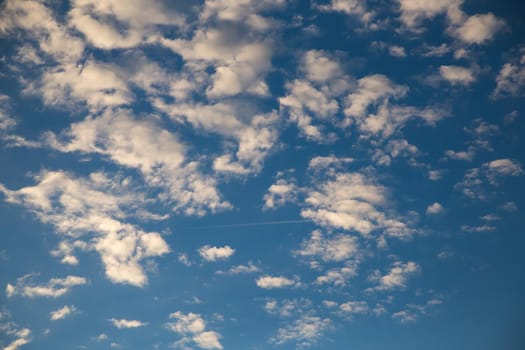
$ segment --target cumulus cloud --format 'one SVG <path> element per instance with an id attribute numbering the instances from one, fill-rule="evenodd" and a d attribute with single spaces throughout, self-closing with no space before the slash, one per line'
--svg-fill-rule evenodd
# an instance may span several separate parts
<path id="1" fill-rule="evenodd" d="M 174 204 L 174 211 L 180 211 L 188 215 L 203 215 L 208 211 L 216 211 L 230 208 L 231 204 L 222 200 L 216 186 L 216 180 L 211 177 L 203 175 L 199 170 L 199 162 L 186 160 L 186 148 L 179 140 L 177 136 L 151 120 L 141 120 L 134 117 L 132 112 L 128 110 L 109 110 L 97 117 L 89 117 L 80 122 L 72 124 L 70 128 L 60 135 L 48 134 L 48 143 L 54 148 L 63 152 L 75 152 L 89 154 L 99 154 L 122 166 L 137 169 L 143 176 L 145 180 L 150 186 L 163 188 L 168 191 L 162 197 Z"/>
<path id="2" fill-rule="evenodd" d="M 383 186 L 376 184 L 371 176 L 355 172 L 340 172 L 331 173 L 325 180 L 317 181 L 309 188 L 305 189 L 306 197 L 301 214 L 304 217 L 312 220 L 318 224 L 326 227 L 356 231 L 365 236 L 380 228 L 384 230 L 388 235 L 399 237 L 409 237 L 412 233 L 411 229 L 404 223 L 399 220 L 390 217 L 380 210 L 388 205 L 386 190 Z"/>
<path id="3" fill-rule="evenodd" d="M 80 244 L 80 248 L 96 250 L 99 254 L 105 267 L 106 275 L 112 282 L 143 286 L 147 283 L 147 277 L 141 264 L 142 260 L 167 254 L 170 249 L 159 233 L 143 231 L 135 225 L 125 222 L 126 209 L 133 211 L 134 204 L 143 198 L 130 190 L 130 179 L 108 178 L 104 173 L 93 173 L 87 178 L 76 178 L 66 172 L 43 172 L 37 178 L 39 184 L 12 191 L 0 187 L 9 202 L 20 204 L 33 211 L 42 222 L 53 224 L 62 239 L 69 242 L 71 236 L 74 242 L 67 244 L 70 249 Z M 68 249 L 59 250 L 55 255 L 64 254 L 64 258 L 69 259 L 69 263 L 74 263 L 72 252 Z"/>
<path id="4" fill-rule="evenodd" d="M 421 270 L 420 266 L 414 262 L 409 262 L 405 263 L 398 261 L 393 263 L 393 266 L 386 275 L 381 275 L 378 271 L 375 275 L 371 276 L 371 280 L 377 281 L 377 286 L 373 289 L 381 291 L 386 291 L 401 288 L 405 288 L 410 277 L 417 273 Z"/>
<path id="5" fill-rule="evenodd" d="M 220 342 L 221 335 L 217 332 L 213 331 L 207 331 L 205 322 L 199 314 L 193 313 L 184 314 L 180 311 L 172 313 L 169 317 L 174 321 L 166 323 L 166 327 L 170 330 L 178 334 L 182 337 L 177 343 L 180 344 L 184 344 L 193 342 L 197 347 L 204 349 L 223 349 L 223 348 Z"/>
<path id="6" fill-rule="evenodd" d="M 282 276 L 275 276 L 266 275 L 259 277 L 256 281 L 256 285 L 261 288 L 266 289 L 272 289 L 287 288 L 296 286 L 300 283 L 298 281 Z"/>
<path id="7" fill-rule="evenodd" d="M 350 258 L 356 255 L 358 251 L 358 245 L 356 237 L 344 234 L 330 235 L 324 235 L 321 230 L 316 230 L 311 233 L 310 238 L 302 241 L 300 249 L 293 251 L 294 255 L 303 258 L 316 260 L 318 259 L 324 262 L 339 262 Z"/>
<path id="8" fill-rule="evenodd" d="M 302 298 L 300 299 L 287 299 L 281 300 L 271 299 L 266 302 L 263 308 L 268 313 L 272 315 L 277 315 L 284 318 L 288 318 L 294 316 L 300 315 L 304 313 L 308 313 L 311 311 L 312 303 L 309 299 Z"/>
<path id="9" fill-rule="evenodd" d="M 486 199 L 487 183 L 493 186 L 499 186 L 504 178 L 521 176 L 523 174 L 523 170 L 521 164 L 513 160 L 507 158 L 503 158 L 484 163 L 481 167 L 468 169 L 462 180 L 455 185 L 455 189 L 460 191 L 465 195 L 471 198 Z"/>
<path id="10" fill-rule="evenodd" d="M 439 73 L 441 77 L 453 85 L 468 85 L 474 82 L 476 79 L 472 70 L 468 68 L 457 66 L 450 66 L 442 65 L 439 69 Z"/>
<path id="11" fill-rule="evenodd" d="M 343 287 L 347 285 L 348 281 L 352 278 L 357 276 L 358 262 L 356 261 L 351 261 L 346 263 L 341 267 L 337 267 L 326 270 L 323 274 L 316 277 L 315 284 L 322 285 L 328 284 L 337 287 Z"/>
<path id="12" fill-rule="evenodd" d="M 275 209 L 284 205 L 289 202 L 292 202 L 296 200 L 297 193 L 298 189 L 293 179 L 291 180 L 280 178 L 273 184 L 269 187 L 263 198 L 264 202 L 263 209 Z"/>
<path id="13" fill-rule="evenodd" d="M 34 275 L 27 275 L 17 279 L 16 285 L 7 284 L 6 291 L 7 296 L 10 297 L 17 295 L 31 298 L 44 297 L 56 298 L 64 295 L 70 292 L 74 287 L 84 285 L 88 283 L 86 278 L 77 276 L 69 275 L 63 278 L 52 278 L 47 282 L 43 284 L 36 284 L 32 282 Z"/>
<path id="14" fill-rule="evenodd" d="M 137 328 L 142 327 L 146 325 L 144 322 L 138 320 L 118 319 L 112 318 L 109 320 L 116 328 L 120 329 L 133 328 Z"/>
<path id="15" fill-rule="evenodd" d="M 427 207 L 426 212 L 426 214 L 430 215 L 434 215 L 443 213 L 444 209 L 442 205 L 440 203 L 436 202 Z"/>
<path id="16" fill-rule="evenodd" d="M 2 311 L 0 314 L 0 333 L 4 336 L 2 339 L 8 344 L 2 349 L 7 350 L 16 350 L 32 341 L 31 333 L 32 333 L 30 329 L 21 327 L 13 321 L 12 321 L 10 313 L 6 311 Z M 8 343 L 7 343 L 8 339 L 13 339 Z"/>
<path id="17" fill-rule="evenodd" d="M 50 313 L 50 319 L 54 321 L 66 318 L 72 314 L 77 311 L 76 307 L 72 305 L 70 306 L 67 305 L 63 307 Z"/>
<path id="18" fill-rule="evenodd" d="M 277 334 L 270 339 L 270 342 L 278 345 L 293 342 L 299 347 L 308 347 L 314 345 L 324 334 L 331 326 L 332 323 L 330 319 L 326 318 L 322 318 L 315 316 L 309 316 L 305 315 L 284 327 L 278 329 Z"/>
<path id="19" fill-rule="evenodd" d="M 505 21 L 497 17 L 491 13 L 474 15 L 467 18 L 460 26 L 456 28 L 454 32 L 457 37 L 464 42 L 470 44 L 482 44 L 492 39 L 496 34 L 499 31 L 505 26 Z"/>
<path id="20" fill-rule="evenodd" d="M 496 86 L 491 95 L 492 98 L 514 97 L 518 97 L 523 95 L 525 84 L 525 48 L 522 48 L 516 56 L 502 66 L 496 78 Z"/>
<path id="21" fill-rule="evenodd" d="M 234 249 L 227 245 L 223 247 L 218 247 L 206 245 L 197 250 L 202 258 L 207 261 L 215 261 L 228 259 L 230 257 L 235 253 L 235 249 Z"/>

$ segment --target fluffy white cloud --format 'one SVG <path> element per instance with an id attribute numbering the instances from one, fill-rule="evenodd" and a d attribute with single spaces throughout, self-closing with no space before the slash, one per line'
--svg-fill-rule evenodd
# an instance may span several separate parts
<path id="1" fill-rule="evenodd" d="M 492 98 L 499 98 L 512 96 L 517 97 L 522 95 L 525 84 L 525 48 L 522 48 L 519 52 L 519 54 L 509 62 L 505 63 L 500 70 L 496 79 L 496 86 L 491 95 Z"/>
<path id="2" fill-rule="evenodd" d="M 132 328 L 137 328 L 142 327 L 146 325 L 144 322 L 138 320 L 118 319 L 113 318 L 109 320 L 113 325 L 119 329 Z"/>
<path id="3" fill-rule="evenodd" d="M 308 347 L 316 343 L 330 327 L 332 323 L 330 319 L 317 317 L 318 316 L 309 316 L 305 315 L 284 327 L 278 329 L 277 334 L 270 339 L 270 343 L 281 344 L 292 342 L 296 343 L 298 347 Z"/>
<path id="4" fill-rule="evenodd" d="M 142 201 L 142 197 L 130 189 L 131 183 L 129 179 L 117 178 L 111 179 L 102 173 L 93 173 L 87 178 L 76 178 L 64 172 L 44 172 L 36 179 L 40 182 L 34 186 L 30 186 L 14 191 L 8 190 L 0 186 L 0 190 L 6 195 L 7 201 L 23 205 L 35 213 L 42 222 L 52 224 L 65 241 L 69 241 L 70 237 L 74 239 L 74 243 L 65 243 L 70 248 L 92 249 L 100 253 L 107 277 L 113 282 L 144 286 L 147 282 L 147 277 L 141 265 L 142 260 L 166 254 L 170 249 L 159 233 L 143 231 L 137 227 L 124 221 L 136 203 Z M 54 255 L 64 254 L 64 258 L 74 263 L 71 249 L 59 249 Z"/>
<path id="5" fill-rule="evenodd" d="M 453 85 L 468 85 L 474 82 L 476 79 L 472 70 L 464 67 L 456 66 L 447 66 L 443 65 L 439 67 L 439 72 L 442 78 L 446 80 Z"/>
<path id="6" fill-rule="evenodd" d="M 63 278 L 53 278 L 43 284 L 36 284 L 32 282 L 33 275 L 27 275 L 17 279 L 16 285 L 7 284 L 6 291 L 7 297 L 18 295 L 31 298 L 40 297 L 47 297 L 56 298 L 64 295 L 70 292 L 73 287 L 87 284 L 89 282 L 83 277 L 70 275 Z"/>
<path id="7" fill-rule="evenodd" d="M 218 247 L 206 245 L 197 250 L 202 258 L 207 261 L 212 261 L 225 260 L 232 256 L 236 250 L 227 245 L 223 247 Z"/>
<path id="8" fill-rule="evenodd" d="M 314 140 L 321 141 L 323 137 L 319 126 L 313 125 L 313 122 L 317 120 L 333 120 L 339 109 L 339 103 L 327 93 L 318 89 L 309 82 L 305 80 L 298 79 L 286 84 L 286 88 L 288 93 L 286 96 L 279 98 L 279 103 L 282 109 L 288 109 L 291 120 L 296 123 L 301 131 L 306 137 Z"/>
<path id="9" fill-rule="evenodd" d="M 176 10 L 160 1 L 133 0 L 129 3 L 125 4 L 115 0 L 106 1 L 96 0 L 74 0 L 69 11 L 69 23 L 84 35 L 87 40 L 94 46 L 103 49 L 127 48 L 136 46 L 148 37 L 156 35 L 155 25 L 182 25 L 184 20 Z"/>
<path id="10" fill-rule="evenodd" d="M 387 206 L 386 189 L 374 182 L 371 176 L 355 172 L 334 172 L 324 180 L 314 183 L 312 187 L 305 190 L 307 195 L 301 213 L 303 217 L 310 219 L 320 225 L 335 228 L 355 231 L 366 236 L 378 229 L 383 229 L 388 235 L 399 237 L 406 237 L 412 235 L 412 230 L 404 223 L 396 219 L 388 217 L 380 208 Z"/>
<path id="11" fill-rule="evenodd" d="M 427 207 L 426 212 L 426 214 L 433 215 L 439 214 L 443 213 L 444 209 L 442 205 L 440 203 L 436 202 Z"/>
<path id="12" fill-rule="evenodd" d="M 386 291 L 399 288 L 405 288 L 408 282 L 408 278 L 421 271 L 421 269 L 419 265 L 414 262 L 409 262 L 405 263 L 398 261 L 393 264 L 393 266 L 387 274 L 383 275 L 379 273 L 371 277 L 371 279 L 377 281 L 378 285 L 374 288 L 375 290 Z"/>
<path id="13" fill-rule="evenodd" d="M 197 346 L 203 349 L 223 349 L 223 348 L 219 340 L 220 336 L 218 332 L 212 331 L 206 331 L 201 333 L 197 334 L 193 337 L 193 341 L 195 342 Z"/>
<path id="14" fill-rule="evenodd" d="M 63 319 L 69 316 L 75 312 L 77 311 L 76 307 L 72 305 L 70 306 L 67 305 L 63 307 L 50 313 L 50 319 L 54 321 L 57 320 Z"/>
<path id="15" fill-rule="evenodd" d="M 173 209 L 178 212 L 182 212 L 188 215 L 204 215 L 208 210 L 213 212 L 230 208 L 231 204 L 222 200 L 216 186 L 216 180 L 199 172 L 199 162 L 186 160 L 186 149 L 175 134 L 171 133 L 152 120 L 142 120 L 135 118 L 129 110 L 109 110 L 97 117 L 89 117 L 80 122 L 72 124 L 70 128 L 58 137 L 52 133 L 47 136 L 48 142 L 52 147 L 63 152 L 93 153 L 103 155 L 120 165 L 139 170 L 148 184 L 153 187 L 160 187 L 168 190 L 161 197 L 169 202 L 173 202 Z"/>
<path id="16" fill-rule="evenodd" d="M 312 303 L 310 300 L 302 298 L 303 299 L 286 299 L 279 301 L 275 299 L 271 299 L 265 303 L 264 307 L 263 307 L 266 312 L 272 315 L 277 315 L 281 317 L 286 317 L 286 318 L 297 315 L 297 314 L 308 313 L 311 311 Z"/>
<path id="17" fill-rule="evenodd" d="M 167 322 L 166 327 L 172 331 L 182 336 L 182 339 L 177 342 L 183 344 L 193 341 L 199 348 L 206 349 L 221 349 L 223 348 L 219 340 L 221 336 L 220 334 L 214 331 L 206 331 L 206 326 L 205 322 L 199 314 L 193 313 L 184 314 L 180 311 L 172 313 L 169 317 L 175 322 Z"/>
<path id="18" fill-rule="evenodd" d="M 293 179 L 291 181 L 286 179 L 277 179 L 277 181 L 269 187 L 266 193 L 263 198 L 264 202 L 264 209 L 275 209 L 284 205 L 289 202 L 292 202 L 296 200 L 297 191 L 298 189 Z"/>
<path id="19" fill-rule="evenodd" d="M 302 65 L 300 69 L 303 71 L 307 79 L 313 82 L 320 83 L 324 83 L 341 77 L 343 73 L 340 63 L 336 60 L 327 52 L 320 50 L 309 50 L 304 55 L 302 59 Z"/>
<path id="20" fill-rule="evenodd" d="M 333 285 L 337 287 L 341 287 L 346 286 L 348 281 L 357 275 L 358 262 L 347 262 L 344 266 L 340 267 L 333 268 L 326 271 L 321 275 L 316 278 L 315 283 L 319 285 L 328 284 Z"/>
<path id="21" fill-rule="evenodd" d="M 499 186 L 504 178 L 521 176 L 523 173 L 522 165 L 513 160 L 507 158 L 503 158 L 484 163 L 481 167 L 469 169 L 464 176 L 462 181 L 455 185 L 455 189 L 460 191 L 465 195 L 471 198 L 484 199 L 486 198 L 486 191 L 485 184 L 488 183 L 494 186 Z"/>
<path id="22" fill-rule="evenodd" d="M 15 340 L 14 340 L 5 347 L 4 346 L 4 350 L 15 350 L 19 349 L 21 346 L 28 344 L 31 340 L 31 330 L 27 329 L 28 328 L 24 328 L 14 331 L 14 334 L 16 338 Z"/>
<path id="23" fill-rule="evenodd" d="M 339 305 L 338 310 L 338 314 L 343 315 L 341 316 L 349 317 L 356 314 L 366 314 L 370 311 L 369 308 L 368 303 L 365 301 L 349 301 Z"/>
<path id="24" fill-rule="evenodd" d="M 492 39 L 496 34 L 499 31 L 505 26 L 505 21 L 495 16 L 491 13 L 486 13 L 488 14 L 473 15 L 464 20 L 460 26 L 455 29 L 455 35 L 464 42 L 470 44 L 482 44 Z"/>
<path id="25" fill-rule="evenodd" d="M 304 258 L 311 259 L 319 259 L 325 262 L 336 262 L 345 260 L 355 256 L 358 251 L 357 238 L 349 235 L 341 234 L 327 236 L 323 234 L 321 230 L 316 230 L 311 233 L 310 238 L 302 241 L 300 249 L 293 251 L 294 255 Z"/>
<path id="26" fill-rule="evenodd" d="M 272 276 L 267 275 L 259 277 L 256 281 L 256 285 L 261 288 L 266 289 L 271 289 L 284 288 L 293 287 L 299 284 L 297 281 L 283 276 Z"/>
<path id="27" fill-rule="evenodd" d="M 430 19 L 440 14 L 446 14 L 449 20 L 453 22 L 456 22 L 460 20 L 462 16 L 460 6 L 463 2 L 463 0 L 438 0 L 434 1 L 418 0 L 397 0 L 399 4 L 401 13 L 401 20 L 405 25 L 413 30 L 418 30 L 418 28 L 425 19 Z"/>
<path id="28" fill-rule="evenodd" d="M 356 90 L 351 93 L 347 98 L 346 104 L 345 115 L 349 117 L 364 118 L 370 105 L 374 105 L 389 98 L 399 98 L 405 96 L 408 91 L 408 87 L 404 86 L 396 85 L 389 79 L 386 76 L 379 74 L 367 76 L 358 80 Z M 347 120 L 346 123 L 350 124 L 352 120 Z"/>

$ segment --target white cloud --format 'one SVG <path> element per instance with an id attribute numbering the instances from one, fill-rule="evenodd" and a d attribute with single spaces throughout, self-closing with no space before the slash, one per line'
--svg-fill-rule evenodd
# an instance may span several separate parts
<path id="1" fill-rule="evenodd" d="M 474 159 L 475 153 L 473 149 L 469 149 L 468 151 L 461 151 L 447 150 L 445 153 L 446 157 L 450 158 L 449 159 L 466 161 L 470 162 Z"/>
<path id="2" fill-rule="evenodd" d="M 144 322 L 138 320 L 134 320 L 120 319 L 111 318 L 109 321 L 116 327 L 119 329 L 136 328 L 142 327 L 146 325 Z"/>
<path id="3" fill-rule="evenodd" d="M 22 328 L 17 325 L 11 318 L 11 314 L 7 311 L 4 310 L 0 312 L 0 332 L 2 335 L 2 345 L 7 344 L 2 348 L 5 350 L 16 350 L 32 341 L 31 334 L 31 330 L 27 328 Z M 14 339 L 9 343 L 7 343 L 8 339 L 9 338 Z"/>
<path id="4" fill-rule="evenodd" d="M 206 331 L 193 336 L 193 340 L 196 344 L 199 347 L 203 349 L 223 349 L 223 348 L 219 340 L 220 336 L 218 332 L 212 331 Z"/>
<path id="5" fill-rule="evenodd" d="M 383 229 L 389 235 L 403 238 L 411 235 L 412 231 L 407 225 L 396 219 L 389 217 L 379 209 L 388 205 L 385 188 L 375 183 L 372 176 L 354 172 L 335 172 L 325 180 L 313 184 L 312 188 L 305 189 L 306 197 L 301 214 L 304 218 L 310 219 L 320 225 L 328 227 L 355 231 L 366 236 L 378 229 Z"/>
<path id="6" fill-rule="evenodd" d="M 264 289 L 273 289 L 293 287 L 298 285 L 298 281 L 290 279 L 283 276 L 272 276 L 266 275 L 258 278 L 256 281 L 257 286 Z"/>
<path id="7" fill-rule="evenodd" d="M 449 66 L 443 65 L 439 67 L 439 72 L 442 78 L 446 80 L 453 85 L 468 85 L 474 82 L 476 79 L 472 70 L 468 68 L 457 66 Z"/>
<path id="8" fill-rule="evenodd" d="M 434 1 L 418 0 L 397 0 L 400 6 L 401 16 L 401 20 L 406 26 L 415 31 L 420 30 L 419 27 L 425 19 L 430 19 L 440 14 L 446 14 L 449 20 L 453 22 L 456 22 L 461 19 L 462 14 L 459 8 L 463 1 L 464 0 L 438 0 Z"/>
<path id="9" fill-rule="evenodd" d="M 302 241 L 300 249 L 293 251 L 294 255 L 304 258 L 311 259 L 319 259 L 325 262 L 337 262 L 349 259 L 357 254 L 358 250 L 358 246 L 356 237 L 343 234 L 332 235 L 328 236 L 323 234 L 321 230 L 316 230 L 311 233 L 310 238 Z"/>
<path id="10" fill-rule="evenodd" d="M 313 82 L 319 83 L 323 83 L 340 78 L 343 74 L 343 72 L 339 62 L 332 57 L 328 52 L 321 50 L 309 50 L 304 55 L 302 59 L 302 66 L 299 68 L 304 72 L 307 79 Z"/>
<path id="11" fill-rule="evenodd" d="M 455 189 L 460 191 L 465 195 L 471 198 L 484 199 L 486 198 L 486 182 L 494 186 L 499 186 L 503 178 L 512 176 L 513 177 L 521 176 L 524 173 L 520 163 L 507 158 L 503 158 L 484 163 L 481 167 L 469 169 L 464 176 L 463 180 L 455 185 Z"/>
<path id="12" fill-rule="evenodd" d="M 230 102 L 220 102 L 206 105 L 202 104 L 167 104 L 157 99 L 153 105 L 158 109 L 166 113 L 175 121 L 179 123 L 190 123 L 195 129 L 210 133 L 217 134 L 224 137 L 224 141 L 228 149 L 228 153 L 217 158 L 214 163 L 214 170 L 224 173 L 231 173 L 241 175 L 260 172 L 265 158 L 273 149 L 277 143 L 279 118 L 275 111 L 267 113 L 257 113 L 258 109 L 255 105 L 244 106 Z M 237 147 L 235 154 L 231 146 L 229 141 L 236 141 Z"/>
<path id="13" fill-rule="evenodd" d="M 105 1 L 95 0 L 74 0 L 68 14 L 70 25 L 80 31 L 93 46 L 103 49 L 127 48 L 136 46 L 149 36 L 155 36 L 155 25 L 183 25 L 183 20 L 179 13 L 159 1 L 134 0 L 126 5 L 116 0 Z"/>
<path id="14" fill-rule="evenodd" d="M 351 317 L 352 315 L 359 314 L 366 314 L 370 312 L 369 307 L 367 302 L 365 301 L 349 301 L 339 305 L 337 314 L 347 317 Z"/>
<path id="15" fill-rule="evenodd" d="M 469 17 L 460 24 L 455 30 L 455 35 L 464 42 L 470 44 L 482 44 L 492 39 L 496 34 L 499 31 L 505 26 L 505 21 L 495 16 L 491 13 L 475 15 Z"/>
<path id="16" fill-rule="evenodd" d="M 386 291 L 399 288 L 405 288 L 408 282 L 408 278 L 417 273 L 421 270 L 420 266 L 414 262 L 409 262 L 405 263 L 398 261 L 393 264 L 393 266 L 387 274 L 383 275 L 379 274 L 371 277 L 371 279 L 377 281 L 378 285 L 373 289 L 381 291 Z"/>
<path id="17" fill-rule="evenodd" d="M 251 273 L 260 272 L 260 268 L 252 263 L 253 262 L 250 262 L 246 265 L 240 265 L 232 266 L 229 270 L 225 271 L 220 270 L 215 273 L 219 274 L 236 275 L 243 274 L 247 274 Z"/>
<path id="18" fill-rule="evenodd" d="M 334 120 L 335 116 L 339 109 L 339 105 L 337 101 L 331 97 L 329 93 L 320 90 L 315 87 L 309 81 L 297 79 L 286 84 L 287 95 L 278 99 L 281 109 L 287 109 L 291 120 L 296 123 L 300 130 L 307 138 L 319 141 L 323 141 L 323 135 L 319 126 L 312 124 L 316 121 L 329 120 Z"/>
<path id="19" fill-rule="evenodd" d="M 513 97 L 523 96 L 523 89 L 525 86 L 525 48 L 521 48 L 517 56 L 504 64 L 500 70 L 496 79 L 496 86 L 491 95 L 492 98 Z"/>
<path id="20" fill-rule="evenodd" d="M 500 177 L 507 176 L 519 176 L 523 174 L 523 170 L 520 164 L 510 159 L 497 159 L 483 164 L 483 167 L 486 173 L 487 178 L 492 184 L 496 184 Z"/>
<path id="21" fill-rule="evenodd" d="M 299 314 L 308 313 L 311 311 L 312 303 L 310 300 L 303 298 L 299 299 L 287 299 L 279 301 L 274 299 L 271 299 L 265 303 L 264 307 L 263 307 L 266 312 L 272 315 L 276 315 L 287 318 L 293 316 L 295 316 Z"/>
<path id="22" fill-rule="evenodd" d="M 75 306 L 71 305 L 72 306 L 65 306 L 63 307 L 50 313 L 50 319 L 54 321 L 57 320 L 63 319 L 74 313 L 77 310 Z"/>
<path id="23" fill-rule="evenodd" d="M 380 74 L 375 74 L 359 79 L 357 83 L 357 88 L 347 98 L 345 113 L 346 116 L 350 117 L 361 118 L 365 117 L 367 111 L 370 106 L 378 103 L 391 97 L 396 98 L 405 96 L 408 91 L 408 87 L 404 86 L 396 85 L 389 79 L 385 76 Z M 351 123 L 351 118 L 346 121 L 347 125 Z"/>
<path id="24" fill-rule="evenodd" d="M 4 350 L 16 350 L 20 348 L 22 346 L 28 344 L 31 340 L 31 331 L 26 328 L 22 328 L 24 329 L 16 330 L 14 333 L 16 339 L 4 348 Z"/>
<path id="25" fill-rule="evenodd" d="M 6 288 L 6 293 L 8 297 L 19 295 L 30 298 L 41 297 L 47 297 L 56 298 L 64 295 L 70 292 L 73 287 L 87 284 L 88 282 L 85 278 L 77 276 L 69 275 L 64 278 L 53 278 L 43 284 L 36 284 L 32 283 L 33 275 L 26 275 L 18 279 L 15 285 L 8 284 Z"/>
<path id="26" fill-rule="evenodd" d="M 406 52 L 404 47 L 395 45 L 393 45 L 388 47 L 388 51 L 391 56 L 402 58 L 407 56 Z"/>
<path id="27" fill-rule="evenodd" d="M 427 207 L 426 212 L 426 214 L 430 215 L 434 215 L 443 213 L 444 212 L 444 208 L 443 207 L 440 203 L 436 202 Z"/>
<path id="28" fill-rule="evenodd" d="M 298 347 L 308 347 L 313 345 L 318 342 L 318 341 L 330 327 L 332 323 L 330 319 L 325 318 L 325 319 L 315 316 L 309 316 L 305 315 L 286 326 L 278 329 L 277 334 L 269 340 L 272 343 L 279 344 L 284 344 L 290 342 L 295 342 Z"/>
<path id="29" fill-rule="evenodd" d="M 369 23 L 372 19 L 374 15 L 374 12 L 368 10 L 366 4 L 365 0 L 330 0 L 329 4 L 319 5 L 318 4 L 318 8 L 322 11 L 329 12 L 340 12 L 344 13 L 348 15 L 354 15 L 364 23 Z"/>
<path id="30" fill-rule="evenodd" d="M 159 233 L 143 231 L 134 225 L 124 222 L 125 218 L 132 213 L 135 205 L 143 201 L 142 197 L 131 190 L 132 183 L 129 179 L 115 178 L 111 179 L 102 173 L 93 173 L 87 178 L 75 178 L 65 172 L 44 172 L 37 177 L 39 183 L 35 186 L 30 186 L 14 191 L 0 188 L 10 202 L 23 205 L 35 213 L 42 222 L 52 224 L 65 241 L 72 232 L 75 242 L 82 241 L 80 245 L 81 249 L 93 249 L 99 253 L 105 268 L 106 275 L 112 282 L 143 286 L 147 283 L 147 277 L 141 265 L 142 260 L 166 254 L 171 250 Z M 65 258 L 72 256 L 70 251 L 64 250 Z M 75 243 L 68 245 L 75 247 Z"/>
<path id="31" fill-rule="evenodd" d="M 337 287 L 342 287 L 346 286 L 349 280 L 357 275 L 357 270 L 358 264 L 355 262 L 345 263 L 345 266 L 333 268 L 326 271 L 321 275 L 316 278 L 315 283 L 319 285 L 327 284 L 331 284 Z"/>
<path id="32" fill-rule="evenodd" d="M 187 160 L 185 155 L 186 149 L 175 134 L 170 132 L 154 121 L 135 118 L 130 110 L 109 110 L 97 117 L 89 117 L 80 122 L 72 124 L 70 128 L 59 137 L 50 133 L 47 138 L 51 146 L 63 152 L 96 153 L 107 157 L 117 164 L 139 170 L 150 187 L 161 187 L 167 191 L 160 197 L 169 202 L 173 202 L 173 209 L 177 212 L 182 212 L 187 215 L 204 215 L 208 210 L 213 212 L 230 208 L 231 204 L 222 200 L 216 186 L 216 179 L 203 175 L 199 170 L 200 164 L 196 161 Z"/>
<path id="33" fill-rule="evenodd" d="M 289 202 L 292 202 L 296 200 L 297 191 L 297 187 L 293 179 L 292 180 L 282 179 L 277 179 L 277 181 L 269 187 L 266 193 L 263 197 L 264 203 L 263 209 L 275 209 L 284 205 Z"/>
<path id="34" fill-rule="evenodd" d="M 199 348 L 206 349 L 221 349 L 223 348 L 219 340 L 221 336 L 220 334 L 214 331 L 206 331 L 206 325 L 200 314 L 192 313 L 185 314 L 180 311 L 172 313 L 169 317 L 175 322 L 167 322 L 166 327 L 172 331 L 182 336 L 182 339 L 177 342 L 183 344 L 193 341 Z"/>
<path id="35" fill-rule="evenodd" d="M 202 258 L 207 261 L 212 261 L 225 260 L 232 256 L 235 252 L 235 249 L 231 248 L 230 246 L 218 247 L 206 245 L 197 250 Z"/>

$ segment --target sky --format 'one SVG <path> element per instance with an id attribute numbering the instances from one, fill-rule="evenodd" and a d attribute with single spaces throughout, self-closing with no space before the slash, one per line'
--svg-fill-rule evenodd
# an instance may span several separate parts
<path id="1" fill-rule="evenodd" d="M 458 0 L 206 0 L 202 1 L 114 0 L 3 0 L 0 6 L 0 348 L 6 349 L 230 349 L 234 350 L 301 349 L 368 350 L 381 349 L 520 350 L 525 348 L 525 233 L 525 151 L 525 6 L 516 1 Z"/>

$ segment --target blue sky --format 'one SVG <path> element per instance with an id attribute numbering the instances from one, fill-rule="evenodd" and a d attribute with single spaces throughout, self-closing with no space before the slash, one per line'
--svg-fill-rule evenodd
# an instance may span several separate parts
<path id="1" fill-rule="evenodd" d="M 7 0 L 0 4 L 0 222 L 0 346 L 4 349 L 406 349 L 524 349 L 525 310 L 524 201 L 525 23 L 521 15 L 525 9 L 514 1 L 424 0 L 362 0 L 298 1 L 288 0 L 126 1 L 79 0 L 69 1 Z"/>

